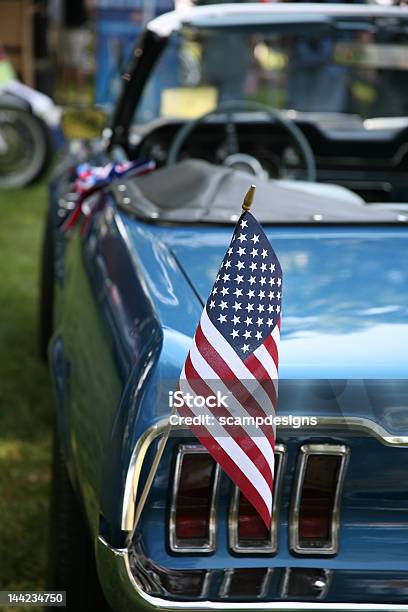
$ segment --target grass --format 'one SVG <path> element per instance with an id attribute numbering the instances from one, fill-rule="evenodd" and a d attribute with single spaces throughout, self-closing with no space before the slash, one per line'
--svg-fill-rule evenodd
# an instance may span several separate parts
<path id="1" fill-rule="evenodd" d="M 47 538 L 48 524 L 48 492 L 50 480 L 50 450 L 51 446 L 52 400 L 47 367 L 39 360 L 37 349 L 37 307 L 39 276 L 39 257 L 47 195 L 45 185 L 40 185 L 22 190 L 0 191 L 0 518 L 0 590 L 38 590 L 46 587 Z"/>

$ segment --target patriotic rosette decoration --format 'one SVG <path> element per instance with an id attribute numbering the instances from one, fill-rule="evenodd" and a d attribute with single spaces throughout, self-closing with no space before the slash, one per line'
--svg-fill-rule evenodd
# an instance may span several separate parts
<path id="1" fill-rule="evenodd" d="M 73 191 L 79 195 L 75 208 L 71 212 L 62 225 L 62 231 L 65 232 L 75 226 L 83 211 L 83 204 L 86 198 L 97 191 L 108 185 L 115 179 L 141 175 L 154 170 L 156 166 L 155 162 L 151 160 L 114 162 L 101 166 L 94 166 L 88 163 L 79 164 L 75 169 L 75 179 Z"/>
<path id="2" fill-rule="evenodd" d="M 179 387 L 185 397 L 214 397 L 219 391 L 228 397 L 227 406 L 222 403 L 212 408 L 209 401 L 203 408 L 201 402 L 186 402 L 178 411 L 182 417 L 205 417 L 199 425 L 191 425 L 190 429 L 257 510 L 268 527 L 271 521 L 274 472 L 275 427 L 273 421 L 277 402 L 278 356 L 280 332 L 282 289 L 282 270 L 276 255 L 260 225 L 248 210 L 244 210 L 238 222 L 202 315 L 179 381 Z"/>

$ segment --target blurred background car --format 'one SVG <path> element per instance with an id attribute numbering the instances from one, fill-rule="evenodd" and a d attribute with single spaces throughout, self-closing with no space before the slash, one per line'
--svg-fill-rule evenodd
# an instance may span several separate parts
<path id="1" fill-rule="evenodd" d="M 62 134 L 59 128 L 61 108 L 68 105 L 85 106 L 95 103 L 109 110 L 118 96 L 121 85 L 121 75 L 125 70 L 132 51 L 135 38 L 149 19 L 174 7 L 174 0 L 99 0 L 95 2 L 82 0 L 43 0 L 39 2 L 28 0 L 0 0 L 0 42 L 1 46 L 0 55 L 0 188 L 12 188 L 23 187 L 40 178 L 50 162 L 53 150 L 63 144 Z M 166 69 L 172 71 L 171 60 Z"/>
<path id="2" fill-rule="evenodd" d="M 0 188 L 10 188 L 23 187 L 38 179 L 47 168 L 52 155 L 51 130 L 59 125 L 60 115 L 51 98 L 25 85 L 18 80 L 8 59 L 0 47 Z"/>

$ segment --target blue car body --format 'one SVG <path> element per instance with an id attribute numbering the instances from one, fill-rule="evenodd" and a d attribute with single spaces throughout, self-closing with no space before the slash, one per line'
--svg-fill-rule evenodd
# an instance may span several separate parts
<path id="1" fill-rule="evenodd" d="M 216 509 L 216 550 L 211 553 L 178 554 L 168 546 L 169 506 L 177 445 L 198 443 L 188 431 L 177 429 L 167 445 L 138 527 L 133 531 L 135 509 L 170 410 L 166 395 L 183 367 L 199 318 L 231 236 L 231 225 L 150 223 L 120 207 L 114 185 L 92 196 L 95 213 L 68 233 L 61 232 L 59 212 L 67 189 L 67 165 L 57 173 L 52 185 L 50 210 L 54 249 L 55 288 L 53 333 L 49 346 L 49 360 L 56 396 L 58 435 L 73 483 L 84 505 L 95 547 L 100 583 L 114 609 L 211 610 L 327 610 L 408 610 L 408 488 L 406 484 L 408 461 L 407 375 L 408 371 L 408 237 L 405 225 L 265 225 L 264 229 L 284 268 L 285 288 L 280 359 L 279 415 L 317 415 L 318 427 L 278 427 L 278 442 L 285 448 L 278 513 L 277 550 L 272 554 L 239 554 L 231 550 L 228 539 L 231 484 L 226 476 L 221 476 Z M 338 521 L 339 547 L 333 554 L 295 552 L 289 542 L 300 449 L 306 444 L 347 448 L 347 462 Z M 225 594 L 226 573 L 264 568 L 268 587 L 260 594 Z M 191 575 L 204 577 L 198 593 L 174 587 Z M 323 587 L 305 588 L 303 595 L 293 580 L 296 576 L 323 580 Z"/>

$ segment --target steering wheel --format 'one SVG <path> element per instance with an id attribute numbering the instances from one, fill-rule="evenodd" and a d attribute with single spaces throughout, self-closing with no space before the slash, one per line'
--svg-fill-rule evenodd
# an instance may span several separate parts
<path id="1" fill-rule="evenodd" d="M 316 165 L 314 155 L 309 143 L 301 131 L 293 121 L 272 107 L 257 102 L 235 101 L 221 103 L 216 109 L 205 114 L 194 120 L 186 122 L 177 132 L 169 148 L 166 165 L 170 166 L 176 163 L 178 160 L 180 152 L 185 142 L 190 135 L 199 125 L 203 123 L 211 116 L 223 115 L 227 115 L 227 123 L 226 132 L 227 138 L 236 140 L 236 135 L 234 113 L 245 111 L 261 111 L 268 115 L 272 121 L 277 123 L 283 127 L 289 133 L 296 144 L 300 152 L 304 162 L 306 170 L 306 180 L 310 182 L 316 182 Z"/>

